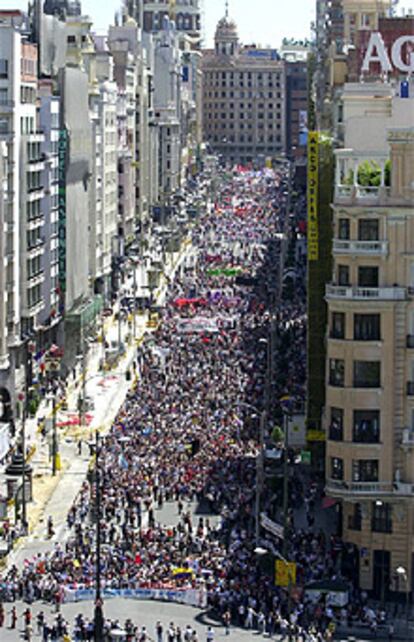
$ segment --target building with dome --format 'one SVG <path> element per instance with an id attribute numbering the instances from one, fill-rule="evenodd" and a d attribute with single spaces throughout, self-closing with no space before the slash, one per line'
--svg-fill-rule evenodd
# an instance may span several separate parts
<path id="1" fill-rule="evenodd" d="M 261 158 L 274 158 L 280 156 L 285 150 L 286 139 L 285 114 L 285 64 L 274 49 L 240 45 L 237 26 L 226 11 L 226 15 L 218 22 L 215 35 L 214 48 L 203 52 L 203 137 L 215 152 L 223 156 L 226 162 L 247 164 Z"/>

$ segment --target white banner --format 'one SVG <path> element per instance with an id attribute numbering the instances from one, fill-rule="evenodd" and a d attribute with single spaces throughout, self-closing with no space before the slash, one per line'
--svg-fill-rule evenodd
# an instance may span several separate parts
<path id="1" fill-rule="evenodd" d="M 166 588 L 152 589 L 117 589 L 103 588 L 102 593 L 103 599 L 110 599 L 118 597 L 130 599 L 145 600 L 154 600 L 179 603 L 202 608 L 207 607 L 207 594 L 205 590 L 195 589 L 170 589 Z M 64 587 L 64 596 L 63 601 L 66 603 L 95 600 L 95 593 L 94 589 Z"/>

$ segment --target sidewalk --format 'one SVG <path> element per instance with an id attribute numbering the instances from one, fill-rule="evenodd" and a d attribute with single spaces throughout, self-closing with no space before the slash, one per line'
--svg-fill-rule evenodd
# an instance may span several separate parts
<path id="1" fill-rule="evenodd" d="M 150 329 L 147 327 L 148 314 L 137 315 L 136 324 L 136 339 L 127 345 L 125 354 L 121 357 L 115 369 L 102 373 L 99 369 L 102 353 L 101 344 L 95 342 L 89 352 L 87 364 L 86 394 L 93 402 L 93 409 L 88 413 L 90 421 L 88 426 L 58 427 L 59 450 L 61 458 L 61 470 L 53 478 L 48 442 L 42 437 L 39 427 L 40 420 L 52 417 L 51 403 L 43 400 L 36 416 L 27 422 L 27 433 L 33 452 L 30 459 L 33 470 L 33 501 L 27 504 L 27 514 L 29 526 L 28 536 L 15 540 L 14 547 L 3 561 L 3 566 L 20 565 L 32 555 L 52 549 L 57 541 L 61 542 L 66 526 L 66 517 L 68 509 L 75 500 L 85 479 L 91 459 L 87 442 L 93 440 L 96 429 L 104 434 L 110 430 L 112 423 L 132 384 L 132 380 L 127 380 L 126 373 L 131 367 L 136 355 L 136 348 Z M 173 278 L 192 249 L 191 241 L 187 238 L 183 240 L 180 251 L 167 257 L 165 271 L 161 278 L 160 286 L 153 296 L 159 305 L 164 303 L 169 280 Z M 64 422 L 74 414 L 78 415 L 78 398 L 82 383 L 81 374 L 77 379 L 70 382 L 67 388 L 67 410 L 59 409 L 56 416 L 57 425 Z M 109 318 L 105 332 L 110 340 L 118 340 L 118 323 Z M 48 516 L 52 517 L 56 536 L 51 540 L 46 539 L 47 520 Z M 127 324 L 122 323 L 122 341 L 131 331 Z M 82 440 L 82 455 L 78 451 L 78 441 Z M 15 511 L 11 505 L 10 514 Z"/>

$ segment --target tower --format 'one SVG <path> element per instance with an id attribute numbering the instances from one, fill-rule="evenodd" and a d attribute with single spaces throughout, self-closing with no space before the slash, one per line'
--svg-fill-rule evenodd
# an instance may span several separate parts
<path id="1" fill-rule="evenodd" d="M 236 23 L 229 18 L 229 5 L 228 0 L 225 1 L 225 16 L 218 22 L 215 34 L 215 49 L 216 55 L 227 56 L 235 56 L 239 51 L 239 42 Z"/>

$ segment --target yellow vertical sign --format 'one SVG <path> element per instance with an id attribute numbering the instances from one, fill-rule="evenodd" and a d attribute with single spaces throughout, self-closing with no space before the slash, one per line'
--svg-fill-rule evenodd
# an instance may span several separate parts
<path id="1" fill-rule="evenodd" d="M 318 147 L 319 141 L 319 133 L 311 130 L 308 134 L 308 156 L 307 160 L 308 164 L 307 183 L 308 222 L 307 229 L 308 257 L 308 261 L 317 261 L 319 258 L 319 240 L 318 217 L 318 171 L 319 151 Z"/>
<path id="2" fill-rule="evenodd" d="M 296 563 L 292 562 L 286 562 L 282 560 L 278 559 L 275 563 L 275 584 L 278 586 L 285 587 L 292 586 L 296 584 Z"/>

